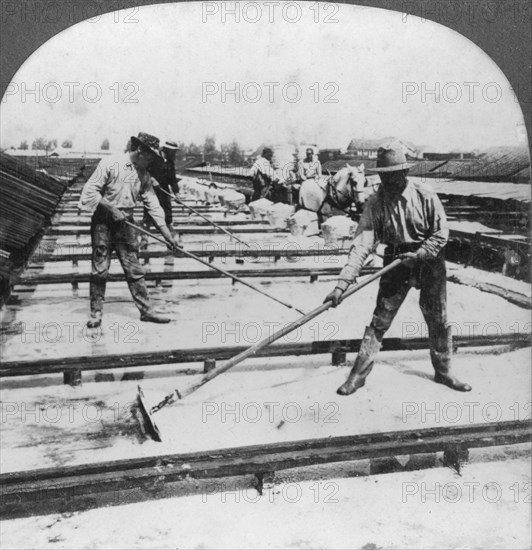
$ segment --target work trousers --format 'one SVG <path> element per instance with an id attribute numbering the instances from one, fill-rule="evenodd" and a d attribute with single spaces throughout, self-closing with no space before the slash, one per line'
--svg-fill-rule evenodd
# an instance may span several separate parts
<path id="1" fill-rule="evenodd" d="M 391 324 L 411 287 L 415 286 L 420 289 L 420 296 L 419 305 L 428 328 L 431 360 L 436 372 L 446 373 L 449 371 L 452 352 L 452 344 L 447 325 L 447 309 L 446 270 L 443 250 L 435 259 L 427 260 L 418 260 L 413 268 L 400 265 L 381 277 L 377 301 L 371 324 L 376 333 L 376 337 L 381 340 Z M 388 265 L 398 254 L 410 251 L 413 247 L 395 248 L 388 246 L 384 258 L 384 265 Z"/>
<path id="2" fill-rule="evenodd" d="M 139 261 L 138 254 L 138 242 L 136 229 L 123 222 L 115 222 L 105 209 L 98 207 L 92 218 L 91 229 L 92 253 L 92 267 L 90 281 L 90 295 L 91 313 L 102 312 L 112 252 L 115 251 L 124 271 L 129 288 L 134 301 L 141 314 L 149 311 L 150 305 L 145 279 L 145 272 Z M 133 210 L 125 211 L 128 221 L 133 222 Z"/>

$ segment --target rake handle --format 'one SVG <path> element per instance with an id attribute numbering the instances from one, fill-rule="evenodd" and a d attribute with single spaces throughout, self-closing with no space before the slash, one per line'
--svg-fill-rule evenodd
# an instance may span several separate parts
<path id="1" fill-rule="evenodd" d="M 295 330 L 327 310 L 332 307 L 332 301 L 327 301 L 312 311 L 281 329 L 273 334 L 232 358 L 224 364 L 217 367 L 204 376 L 200 381 L 186 388 L 182 391 L 175 390 L 177 397 L 181 399 L 189 395 L 197 390 L 211 380 L 230 369 L 244 360 L 254 355 L 260 350 L 289 333 Z M 343 295 L 343 299 L 347 298 L 357 292 L 361 289 L 390 271 L 402 263 L 402 259 L 396 259 L 387 266 L 347 289 Z"/>
<path id="2" fill-rule="evenodd" d="M 304 312 L 294 306 L 279 299 L 238 277 L 229 272 L 211 264 L 192 253 L 187 251 L 173 243 L 172 244 L 168 243 L 165 239 L 161 238 L 131 222 L 124 220 L 125 223 L 133 227 L 137 230 L 164 244 L 175 251 L 185 255 L 214 270 L 219 272 L 228 277 L 240 283 L 288 308 L 293 309 L 304 315 Z"/>
<path id="3" fill-rule="evenodd" d="M 216 228 L 222 231 L 232 238 L 239 242 L 245 246 L 249 246 L 249 244 L 238 237 L 229 231 L 208 218 L 208 217 L 202 214 L 198 211 L 192 207 L 188 205 L 179 199 L 174 195 L 159 186 L 159 189 L 164 193 L 172 198 L 180 205 L 188 209 L 196 215 L 200 217 L 208 222 Z"/>

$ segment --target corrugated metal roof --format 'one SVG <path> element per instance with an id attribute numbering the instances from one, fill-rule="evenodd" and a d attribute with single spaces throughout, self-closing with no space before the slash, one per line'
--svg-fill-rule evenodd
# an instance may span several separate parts
<path id="1" fill-rule="evenodd" d="M 531 202 L 531 187 L 527 184 L 522 184 L 495 182 L 469 181 L 461 180 L 453 180 L 441 181 L 437 179 L 414 178 L 412 180 L 417 180 L 425 183 L 431 186 L 438 194 L 457 195 L 485 197 L 493 198 L 503 200 L 511 199 L 522 202 Z"/>
<path id="2" fill-rule="evenodd" d="M 12 277 L 16 277 L 37 245 L 44 229 L 48 226 L 59 201 L 67 186 L 66 181 L 60 181 L 42 173 L 37 172 L 15 158 L 4 153 L 0 153 L 0 190 L 1 194 L 0 207 L 0 304 L 8 296 Z"/>
<path id="3" fill-rule="evenodd" d="M 530 161 L 527 149 L 514 149 L 512 150 L 502 150 L 482 156 L 477 159 L 472 160 L 463 165 L 457 164 L 451 172 L 453 179 L 485 181 L 507 181 L 516 174 L 530 166 Z"/>

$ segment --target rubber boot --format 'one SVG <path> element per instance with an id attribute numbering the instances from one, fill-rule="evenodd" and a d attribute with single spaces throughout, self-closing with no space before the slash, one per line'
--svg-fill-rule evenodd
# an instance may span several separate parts
<path id="1" fill-rule="evenodd" d="M 90 281 L 90 302 L 91 312 L 90 317 L 87 323 L 87 328 L 97 328 L 101 326 L 103 311 L 103 305 L 105 297 L 106 284 L 106 280 L 98 276 L 91 276 Z"/>
<path id="2" fill-rule="evenodd" d="M 144 278 L 140 278 L 140 279 L 128 281 L 129 288 L 132 296 L 141 314 L 141 321 L 157 323 L 169 323 L 171 319 L 167 317 L 159 315 L 153 310 L 149 300 L 146 284 Z"/>
<path id="3" fill-rule="evenodd" d="M 430 351 L 431 359 L 435 372 L 435 382 L 442 384 L 456 391 L 467 392 L 471 391 L 472 387 L 468 384 L 460 381 L 450 373 L 451 367 L 452 345 L 452 336 L 450 327 L 438 334 L 431 337 L 431 349 Z"/>
<path id="4" fill-rule="evenodd" d="M 102 319 L 102 315 L 103 317 L 102 311 L 92 311 L 89 319 L 87 322 L 87 328 L 93 329 L 95 328 L 99 328 L 101 325 Z"/>
<path id="5" fill-rule="evenodd" d="M 381 347 L 382 340 L 382 336 L 379 337 L 372 326 L 367 327 L 356 359 L 353 367 L 346 382 L 337 389 L 337 394 L 342 395 L 350 395 L 365 385 L 366 379 L 373 367 L 374 359 Z"/>

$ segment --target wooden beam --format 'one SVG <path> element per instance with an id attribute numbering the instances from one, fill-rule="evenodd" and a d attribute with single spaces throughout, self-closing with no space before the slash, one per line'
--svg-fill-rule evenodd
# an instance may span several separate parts
<path id="1" fill-rule="evenodd" d="M 523 420 L 459 426 L 442 427 L 324 438 L 187 453 L 172 454 L 1 474 L 0 479 L 0 516 L 4 519 L 98 506 L 98 499 L 105 493 L 145 489 L 143 498 L 154 498 L 167 484 L 193 479 L 221 479 L 234 476 L 252 475 L 289 469 L 357 460 L 454 451 L 459 448 L 462 456 L 467 456 L 466 449 L 527 443 L 532 439 L 532 420 Z"/>
<path id="2" fill-rule="evenodd" d="M 215 248 L 210 250 L 208 242 L 202 249 L 186 249 L 190 252 L 200 257 L 227 258 L 232 257 L 254 259 L 258 258 L 276 260 L 283 258 L 295 259 L 305 257 L 322 257 L 344 255 L 349 254 L 349 248 L 330 248 L 302 249 L 287 247 L 283 249 L 276 247 L 268 248 L 268 243 L 253 243 L 247 248 L 235 242 L 234 248 L 229 248 L 230 243 L 212 243 Z M 55 245 L 55 249 L 47 249 L 45 242 L 42 251 L 37 249 L 30 260 L 35 261 L 57 262 L 70 261 L 91 261 L 91 245 L 68 244 L 62 245 Z M 142 250 L 139 254 L 139 258 L 159 258 L 176 255 L 167 248 L 161 248 L 157 250 Z M 65 252 L 55 253 L 55 250 L 65 250 Z M 116 257 L 114 251 L 112 257 Z"/>
<path id="3" fill-rule="evenodd" d="M 257 278 L 300 277 L 321 276 L 326 277 L 335 276 L 340 273 L 341 266 L 328 268 L 306 268 L 302 267 L 288 268 L 235 269 L 228 272 L 242 278 Z M 31 270 L 27 270 L 24 275 L 17 281 L 16 286 L 30 286 L 41 284 L 85 283 L 90 281 L 90 273 L 40 273 L 36 275 L 31 275 Z M 146 280 L 174 280 L 227 278 L 222 273 L 209 269 L 203 270 L 191 270 L 163 271 L 159 270 L 147 271 L 145 276 Z M 109 273 L 108 282 L 121 282 L 126 280 L 123 272 Z M 361 275 L 374 273 L 378 268 L 363 268 Z"/>
<path id="4" fill-rule="evenodd" d="M 274 229 L 259 222 L 256 228 L 244 225 L 239 226 L 237 221 L 231 227 L 231 233 L 254 234 L 274 234 L 286 236 L 290 234 L 287 230 Z M 189 224 L 185 225 L 173 225 L 174 232 L 185 235 L 192 234 L 202 235 L 207 234 L 220 234 L 220 230 L 210 227 L 205 227 L 195 224 Z M 78 235 L 90 235 L 90 225 L 72 227 L 64 226 L 56 226 L 52 227 L 47 231 L 47 235 L 58 235 L 62 236 L 67 235 L 71 236 Z"/>
<path id="5" fill-rule="evenodd" d="M 219 360 L 229 359 L 245 350 L 247 346 L 218 346 L 123 354 L 108 354 L 97 356 L 73 356 L 51 359 L 2 361 L 0 365 L 0 377 L 9 377 L 61 373 L 69 370 L 78 371 L 119 369 L 143 366 L 147 367 L 168 364 L 203 362 L 210 359 Z M 259 351 L 256 357 L 277 357 L 324 354 L 340 349 L 347 353 L 357 352 L 362 339 L 347 339 L 345 340 L 333 340 L 276 344 Z M 518 348 L 532 345 L 532 337 L 530 333 L 505 333 L 499 335 L 453 336 L 453 344 L 456 349 L 472 347 L 495 346 L 503 345 Z M 384 338 L 381 351 L 409 351 L 427 349 L 429 345 L 427 338 Z M 199 374 L 200 370 L 192 369 L 181 374 Z"/>

